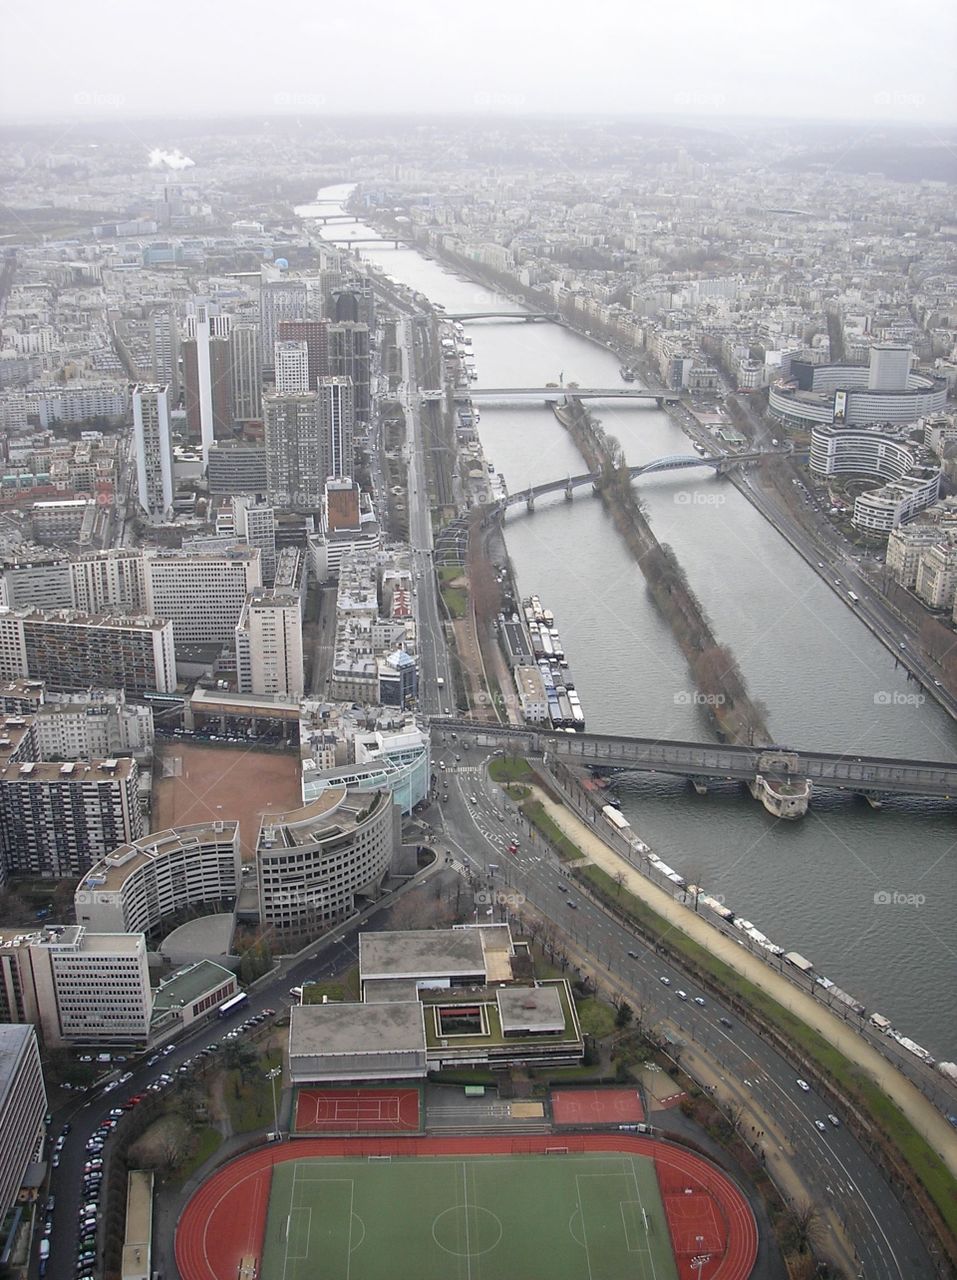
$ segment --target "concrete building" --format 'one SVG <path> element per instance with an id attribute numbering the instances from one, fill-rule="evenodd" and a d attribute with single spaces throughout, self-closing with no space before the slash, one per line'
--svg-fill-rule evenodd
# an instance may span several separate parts
<path id="1" fill-rule="evenodd" d="M 373 729 L 361 726 L 349 717 L 331 719 L 324 703 L 303 703 L 303 717 L 300 723 L 301 792 L 304 805 L 316 799 L 327 789 L 343 785 L 361 791 L 388 789 L 396 806 L 407 816 L 429 795 L 431 768 L 431 736 L 409 716 L 397 723 L 390 719 Z"/>
<path id="2" fill-rule="evenodd" d="M 543 679 L 539 667 L 530 665 L 514 667 L 514 679 L 519 700 L 520 711 L 526 723 L 547 724 L 549 720 L 547 698 Z"/>
<path id="3" fill-rule="evenodd" d="M 299 592 L 261 588 L 247 595 L 235 632 L 235 642 L 238 690 L 242 693 L 261 694 L 275 694 L 290 698 L 302 697 L 305 685 L 302 628 L 302 601 Z"/>
<path id="4" fill-rule="evenodd" d="M 321 505 L 325 476 L 317 391 L 293 396 L 264 395 L 263 402 L 268 497 L 279 506 L 302 510 L 316 509 Z"/>
<path id="5" fill-rule="evenodd" d="M 260 343 L 260 330 L 258 324 L 232 324 L 229 336 L 230 408 L 232 422 L 260 421 L 262 415 L 262 365 Z"/>
<path id="6" fill-rule="evenodd" d="M 348 1080 L 357 1082 L 424 1079 L 428 1071 L 423 1005 L 416 999 L 385 1004 L 339 1003 L 294 1006 L 290 1012 L 289 1049 L 289 1083 L 296 1086 Z"/>
<path id="7" fill-rule="evenodd" d="M 934 544 L 923 549 L 918 562 L 914 588 L 917 595 L 932 609 L 951 611 L 954 605 L 957 588 L 957 543 L 939 540 Z"/>
<path id="8" fill-rule="evenodd" d="M 184 377 L 187 424 L 191 438 L 200 440 L 204 466 L 208 463 L 209 450 L 216 439 L 228 436 L 231 424 L 231 379 L 230 370 L 229 317 L 213 314 L 205 303 L 197 306 L 196 315 L 187 317 L 187 338 L 183 345 Z"/>
<path id="9" fill-rule="evenodd" d="M 61 500 L 47 500 L 34 502 L 29 512 L 33 539 L 41 545 L 54 545 L 69 542 L 90 542 L 93 533 L 95 514 L 95 504 L 91 499 L 78 498 Z"/>
<path id="10" fill-rule="evenodd" d="M 351 914 L 358 898 L 375 899 L 398 847 L 398 812 L 387 791 L 361 792 L 342 786 L 328 789 L 314 802 L 290 813 L 265 815 L 261 822 L 257 850 L 261 923 L 292 933 L 313 932 Z"/>
<path id="11" fill-rule="evenodd" d="M 264 445 L 250 444 L 239 441 L 219 441 L 210 447 L 207 470 L 207 478 L 210 495 L 214 497 L 222 497 L 240 494 L 254 494 L 265 493 L 267 488 L 266 450 Z"/>
<path id="12" fill-rule="evenodd" d="M 281 269 L 269 264 L 263 264 L 261 270 L 260 293 L 260 348 L 264 367 L 272 368 L 275 344 L 279 336 L 279 322 L 285 320 L 303 320 L 309 318 L 309 292 L 305 281 L 299 278 L 285 276 Z"/>
<path id="13" fill-rule="evenodd" d="M 176 671 L 172 622 L 151 617 L 116 617 L 104 614 L 89 615 L 69 610 L 53 611 L 0 609 L 0 679 L 30 678 L 45 681 L 51 689 L 117 688 L 134 697 L 150 692 L 175 693 Z"/>
<path id="14" fill-rule="evenodd" d="M 155 524 L 164 523 L 172 517 L 174 492 L 173 471 L 173 456 L 167 385 L 138 383 L 133 392 L 134 445 L 136 466 L 138 504 L 148 521 Z"/>
<path id="15" fill-rule="evenodd" d="M 144 554 L 139 550 L 115 548 L 85 554 L 71 559 L 69 568 L 72 588 L 72 599 L 69 607 L 88 614 L 113 613 L 144 614 L 147 610 L 146 578 Z M 47 607 L 38 600 L 33 600 L 33 607 Z"/>
<path id="16" fill-rule="evenodd" d="M 0 1147 L 0 1222 L 4 1221 L 8 1212 L 15 1205 L 29 1165 L 37 1158 L 44 1135 L 44 1120 L 47 1110 L 47 1098 L 43 1078 L 36 1032 L 33 1026 L 8 1024 L 0 1022 L 0 1133 L 4 1134 Z"/>
<path id="17" fill-rule="evenodd" d="M 139 773 L 135 760 L 125 757 L 117 759 L 60 763 L 25 760 L 0 763 L 0 860 L 4 873 L 44 878 L 78 877 L 116 846 L 138 839 L 144 828 L 139 796 Z"/>
<path id="18" fill-rule="evenodd" d="M 150 375 L 152 383 L 168 386 L 171 402 L 176 405 L 179 399 L 179 366 L 180 350 L 179 327 L 174 306 L 170 302 L 152 307 L 148 319 L 150 362 Z"/>
<path id="19" fill-rule="evenodd" d="M 329 372 L 333 377 L 350 379 L 353 386 L 355 419 L 366 424 L 371 420 L 370 370 L 370 335 L 368 325 L 361 323 L 341 322 L 328 325 L 329 361 Z"/>
<path id="20" fill-rule="evenodd" d="M 145 938 L 142 933 L 96 934 L 79 925 L 50 927 L 26 943 L 26 959 L 29 977 L 30 997 L 46 1045 L 144 1045 L 148 1042 L 152 1003 Z"/>
<path id="21" fill-rule="evenodd" d="M 128 703 L 122 690 L 105 691 L 88 689 L 68 694 L 48 694 L 37 709 L 33 722 L 37 755 L 40 760 L 87 760 L 132 756 L 143 763 L 152 760 L 154 740 L 153 713 L 150 706 Z"/>
<path id="22" fill-rule="evenodd" d="M 241 885 L 241 860 L 238 821 L 225 821 L 188 825 L 159 832 L 116 846 L 86 872 L 75 891 L 74 900 L 77 922 L 95 931 L 107 933 L 152 933 L 166 916 L 197 904 L 233 904 Z"/>
<path id="23" fill-rule="evenodd" d="M 329 362 L 328 321 L 323 320 L 280 320 L 278 327 L 280 341 L 302 341 L 306 343 L 308 355 L 308 377 L 307 390 L 315 390 L 320 378 L 328 376 L 330 371 Z"/>
<path id="24" fill-rule="evenodd" d="M 319 419 L 323 456 L 324 477 L 337 477 L 351 479 L 355 470 L 354 447 L 355 422 L 356 418 L 354 385 L 350 377 L 329 377 L 320 379 L 317 386 Z"/>
<path id="25" fill-rule="evenodd" d="M 154 993 L 151 1029 L 153 1034 L 169 1034 L 173 1027 L 185 1029 L 200 1019 L 206 1017 L 223 1003 L 238 993 L 238 983 L 235 975 L 227 969 L 211 960 L 203 959 L 187 965 L 160 982 Z"/>
<path id="26" fill-rule="evenodd" d="M 299 395 L 315 389 L 314 385 L 310 386 L 309 373 L 308 347 L 305 341 L 285 340 L 276 342 L 274 348 L 275 390 L 277 395 Z"/>
<path id="27" fill-rule="evenodd" d="M 274 585 L 277 562 L 276 536 L 277 526 L 276 512 L 274 506 L 256 496 L 237 494 L 232 503 L 234 535 L 252 547 L 258 547 L 261 552 L 261 582 L 268 587 Z"/>
<path id="28" fill-rule="evenodd" d="M 38 552 L 23 558 L 10 558 L 0 568 L 0 606 L 11 608 L 36 608 L 51 609 L 75 607 L 72 585 L 71 561 L 61 554 Z"/>
<path id="29" fill-rule="evenodd" d="M 233 642 L 235 629 L 248 593 L 262 586 L 261 553 L 259 547 L 235 547 L 220 553 L 193 553 L 180 551 L 148 552 L 145 559 L 147 606 L 149 613 L 171 621 L 176 643 Z"/>

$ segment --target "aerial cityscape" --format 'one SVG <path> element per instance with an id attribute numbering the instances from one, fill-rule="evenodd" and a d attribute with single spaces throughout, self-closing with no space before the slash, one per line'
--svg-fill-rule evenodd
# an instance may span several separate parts
<path id="1" fill-rule="evenodd" d="M 0 127 L 0 1271 L 20 1280 L 911 1280 L 957 1276 L 957 274 L 957 96 L 952 72 L 957 20 L 938 0 L 922 0 L 904 32 L 887 5 L 757 16 L 741 4 L 638 15 L 607 0 L 594 12 L 417 8 L 319 16 L 296 0 L 270 30 L 246 3 L 144 17 L 91 0 L 80 16 L 55 0 L 45 73 L 9 58 Z M 10 13 L 11 51 L 35 39 L 32 16 Z"/>

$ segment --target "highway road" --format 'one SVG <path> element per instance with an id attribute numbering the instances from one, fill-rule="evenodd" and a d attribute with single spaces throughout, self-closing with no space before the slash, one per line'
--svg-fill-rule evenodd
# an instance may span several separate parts
<path id="1" fill-rule="evenodd" d="M 827 1120 L 829 1103 L 797 1086 L 800 1069 L 744 1025 L 739 1019 L 600 907 L 563 874 L 560 862 L 522 821 L 514 807 L 486 774 L 487 755 L 437 729 L 432 759 L 444 761 L 449 800 L 440 804 L 439 828 L 449 850 L 469 869 L 479 898 L 475 917 L 481 922 L 489 908 L 483 895 L 491 888 L 512 896 L 513 909 L 522 911 L 523 901 L 556 926 L 568 954 L 587 953 L 595 961 L 589 971 L 604 970 L 642 1012 L 644 1023 L 685 1044 L 685 1062 L 693 1056 L 704 1083 L 713 1087 L 718 1097 L 741 1108 L 741 1132 L 754 1138 L 780 1186 L 799 1179 L 805 1197 L 818 1205 L 833 1249 L 840 1256 L 843 1230 L 857 1252 L 865 1276 L 901 1279 L 937 1275 L 932 1258 L 881 1173 L 850 1131 Z M 508 854 L 507 844 L 517 837 L 519 854 Z M 685 1002 L 675 993 L 684 990 Z"/>

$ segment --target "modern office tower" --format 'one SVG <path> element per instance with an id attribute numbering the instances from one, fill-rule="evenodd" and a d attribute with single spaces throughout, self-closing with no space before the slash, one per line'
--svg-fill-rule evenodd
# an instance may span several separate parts
<path id="1" fill-rule="evenodd" d="M 310 302 L 309 291 L 304 280 L 285 276 L 280 269 L 269 264 L 263 264 L 261 270 L 260 299 L 260 349 L 264 367 L 273 368 L 274 345 L 279 337 L 279 323 L 283 320 L 299 320 L 308 318 Z"/>
<path id="2" fill-rule="evenodd" d="M 29 1165 L 33 1161 L 43 1134 L 47 1103 L 35 1028 L 31 1025 L 13 1025 L 4 1021 L 0 1026 L 0 1133 L 4 1134 L 0 1148 L 0 1220 L 4 1220 L 15 1205 Z"/>
<path id="3" fill-rule="evenodd" d="M 277 559 L 276 544 L 276 512 L 271 504 L 249 495 L 237 495 L 232 502 L 235 537 L 244 540 L 249 546 L 261 548 L 261 575 L 264 586 L 272 586 L 275 575 Z"/>
<path id="4" fill-rule="evenodd" d="M 360 323 L 343 322 L 329 325 L 329 373 L 336 377 L 347 377 L 352 378 L 356 421 L 367 422 L 371 419 L 370 379 L 370 338 L 368 326 Z"/>
<path id="5" fill-rule="evenodd" d="M 149 315 L 149 329 L 151 377 L 156 384 L 168 386 L 170 399 L 174 407 L 179 401 L 179 361 L 180 347 L 178 322 L 173 304 L 162 304 L 152 308 Z"/>
<path id="6" fill-rule="evenodd" d="M 325 476 L 317 391 L 294 396 L 264 395 L 263 400 L 267 474 L 267 494 L 278 506 L 309 510 L 318 507 L 322 498 Z"/>
<path id="7" fill-rule="evenodd" d="M 230 408 L 233 422 L 258 421 L 262 416 L 262 364 L 260 348 L 260 329 L 258 324 L 232 324 L 229 337 L 230 383 Z"/>
<path id="8" fill-rule="evenodd" d="M 145 938 L 142 933 L 91 933 L 78 924 L 49 930 L 28 942 L 27 951 L 32 999 L 47 1046 L 75 1044 L 144 1044 L 148 1038 L 153 1003 Z"/>
<path id="9" fill-rule="evenodd" d="M 149 552 L 145 558 L 147 609 L 152 615 L 172 622 L 175 644 L 192 643 L 233 642 L 234 633 L 247 593 L 262 585 L 261 553 L 258 547 L 235 547 L 222 552 L 192 553 L 184 550 Z"/>
<path id="10" fill-rule="evenodd" d="M 85 614 L 119 613 L 143 614 L 146 610 L 145 567 L 142 551 L 134 549 L 115 548 L 86 554 L 71 560 L 69 566 L 72 590 L 71 607 Z M 32 601 L 33 607 L 48 608 L 40 599 Z"/>
<path id="11" fill-rule="evenodd" d="M 908 389 L 908 378 L 910 371 L 912 353 L 909 345 L 890 342 L 882 342 L 873 344 L 870 350 L 868 389 L 874 391 L 903 391 Z"/>
<path id="12" fill-rule="evenodd" d="M 298 591 L 262 589 L 251 593 L 247 598 L 235 632 L 238 692 L 255 694 L 275 694 L 288 698 L 300 698 L 304 692 L 304 665 L 302 631 L 302 601 Z"/>
<path id="13" fill-rule="evenodd" d="M 127 756 L 96 761 L 59 763 L 30 761 L 7 764 L 0 771 L 0 859 L 6 874 L 58 878 L 79 876 L 118 845 L 138 838 L 144 831 L 139 795 L 139 771 L 135 760 Z"/>
<path id="14" fill-rule="evenodd" d="M 274 353 L 275 383 L 276 395 L 295 395 L 304 393 L 316 387 L 310 387 L 309 373 L 308 347 L 306 341 L 283 340 L 275 342 Z"/>
<path id="15" fill-rule="evenodd" d="M 195 315 L 187 317 L 187 339 L 183 345 L 185 395 L 188 431 L 194 439 L 198 437 L 201 443 L 204 465 L 208 463 L 208 452 L 215 439 L 229 436 L 231 424 L 230 317 L 211 313 L 206 305 L 200 304 Z"/>
<path id="16" fill-rule="evenodd" d="M 131 696 L 141 696 L 147 692 L 174 693 L 176 689 L 176 669 L 172 622 L 152 617 L 117 617 L 105 615 L 89 615 L 75 611 L 12 610 L 0 609 L 0 679 L 44 679 L 51 689 L 122 688 Z"/>
<path id="17" fill-rule="evenodd" d="M 137 384 L 133 393 L 133 416 L 138 504 L 151 523 L 162 523 L 171 518 L 174 498 L 173 458 L 167 386 L 156 384 Z"/>
<path id="18" fill-rule="evenodd" d="M 354 389 L 351 379 L 347 377 L 328 377 L 319 379 L 317 388 L 320 431 L 322 439 L 324 476 L 352 478 L 354 470 L 354 436 L 355 422 Z"/>
<path id="19" fill-rule="evenodd" d="M 232 495 L 266 493 L 267 487 L 266 452 L 264 445 L 249 444 L 239 441 L 225 441 L 214 444 L 210 450 L 206 476 L 211 496 L 223 497 Z"/>
<path id="20" fill-rule="evenodd" d="M 308 374 L 309 380 L 307 390 L 315 390 L 320 377 L 326 376 L 330 373 L 329 364 L 328 321 L 323 320 L 281 320 L 279 324 L 279 340 L 284 341 L 304 341 L 308 349 Z"/>

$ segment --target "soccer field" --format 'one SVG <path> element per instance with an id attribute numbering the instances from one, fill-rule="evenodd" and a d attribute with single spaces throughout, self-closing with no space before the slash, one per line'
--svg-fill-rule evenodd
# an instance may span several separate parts
<path id="1" fill-rule="evenodd" d="M 653 1162 L 621 1154 L 553 1154 L 534 1156 L 290 1160 L 273 1169 L 260 1280 L 517 1280 L 678 1280 Z"/>

